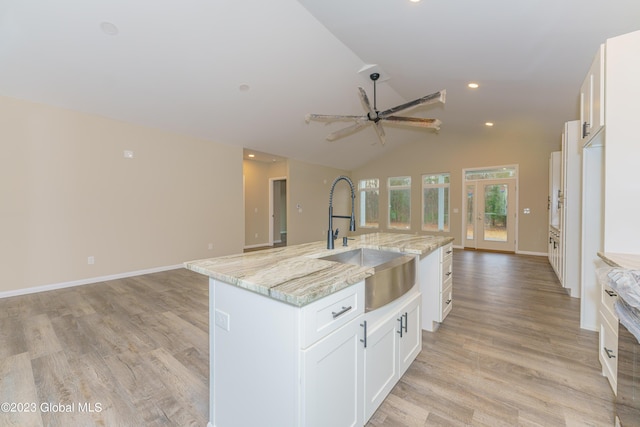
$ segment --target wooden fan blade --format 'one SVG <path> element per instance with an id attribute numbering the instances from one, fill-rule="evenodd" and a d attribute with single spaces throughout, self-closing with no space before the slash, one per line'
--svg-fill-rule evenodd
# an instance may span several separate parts
<path id="1" fill-rule="evenodd" d="M 433 104 L 438 102 L 445 103 L 446 93 L 446 89 L 438 92 L 423 97 L 392 108 L 379 113 L 379 118 L 386 118 L 396 113 L 403 112 L 408 110 L 419 106 Z"/>
<path id="2" fill-rule="evenodd" d="M 336 131 L 328 135 L 326 139 L 329 141 L 335 141 L 335 140 L 351 134 L 363 128 L 370 123 L 366 120 L 362 121 L 359 121 L 352 125 L 342 129 Z"/>
<path id="3" fill-rule="evenodd" d="M 386 141 L 385 134 L 384 130 L 380 121 L 374 123 L 374 128 L 380 140 L 382 146 L 384 146 Z"/>
<path id="4" fill-rule="evenodd" d="M 360 98 L 364 108 L 369 113 L 371 117 L 375 117 L 375 112 L 371 105 L 367 95 L 365 91 L 362 87 L 358 87 L 359 91 Z"/>
<path id="5" fill-rule="evenodd" d="M 329 123 L 337 121 L 357 121 L 368 120 L 368 116 L 346 115 L 332 115 L 310 114 L 305 115 L 305 122 L 308 123 L 312 120 L 315 121 L 320 121 L 324 122 Z"/>
<path id="6" fill-rule="evenodd" d="M 405 125 L 424 128 L 430 128 L 434 129 L 439 130 L 442 123 L 439 119 L 420 118 L 412 117 L 390 116 L 383 119 L 382 120 L 396 124 Z"/>

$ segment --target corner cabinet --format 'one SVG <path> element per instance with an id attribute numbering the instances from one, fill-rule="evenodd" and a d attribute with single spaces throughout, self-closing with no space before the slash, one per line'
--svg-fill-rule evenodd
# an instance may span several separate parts
<path id="1" fill-rule="evenodd" d="M 423 294 L 422 319 L 422 329 L 429 331 L 436 331 L 453 307 L 453 282 L 452 257 L 453 251 L 452 242 L 430 253 L 420 260 L 418 268 L 418 279 L 420 290 Z"/>

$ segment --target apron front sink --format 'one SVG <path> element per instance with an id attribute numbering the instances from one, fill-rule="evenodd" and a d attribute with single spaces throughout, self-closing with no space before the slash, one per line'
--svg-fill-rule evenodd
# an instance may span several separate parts
<path id="1" fill-rule="evenodd" d="M 371 311 L 390 303 L 410 290 L 415 284 L 416 271 L 415 256 L 406 255 L 401 253 L 362 248 L 338 253 L 320 258 L 324 260 L 374 268 L 374 275 L 365 279 L 365 311 Z"/>

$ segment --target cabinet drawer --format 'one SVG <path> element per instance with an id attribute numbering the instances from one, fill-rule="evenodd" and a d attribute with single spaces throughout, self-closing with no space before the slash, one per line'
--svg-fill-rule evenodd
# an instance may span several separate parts
<path id="1" fill-rule="evenodd" d="M 354 318 L 364 313 L 364 281 L 352 286 L 351 286 L 317 301 L 302 308 L 301 313 L 301 348 L 306 348 L 333 331 L 344 325 Z"/>
<path id="2" fill-rule="evenodd" d="M 453 250 L 452 243 L 450 243 L 446 245 L 441 247 L 440 252 L 440 261 L 443 261 L 447 259 L 451 259 L 452 258 Z"/>
<path id="3" fill-rule="evenodd" d="M 617 383 L 617 368 L 618 346 L 618 335 L 617 331 L 618 323 L 615 324 L 615 327 L 610 324 L 604 317 L 603 313 L 601 313 L 602 318 L 600 326 L 600 333 L 599 340 L 600 346 L 599 353 L 599 357 L 602 367 L 602 372 L 608 379 L 614 393 L 616 393 Z"/>
<path id="4" fill-rule="evenodd" d="M 451 279 L 452 275 L 452 260 L 449 256 L 449 258 L 444 260 L 442 263 L 442 281 L 443 283 Z M 442 288 L 446 287 L 444 286 L 444 284 Z"/>
<path id="5" fill-rule="evenodd" d="M 610 324 L 617 323 L 618 319 L 615 313 L 614 304 L 617 299 L 617 293 L 610 287 L 606 283 L 602 283 L 601 305 L 601 309 L 604 313 L 602 314 L 607 317 Z"/>
<path id="6" fill-rule="evenodd" d="M 452 302 L 453 298 L 452 291 L 452 286 L 450 282 L 449 285 L 441 292 L 440 297 L 440 317 L 438 321 L 441 322 L 443 321 L 452 309 Z"/>

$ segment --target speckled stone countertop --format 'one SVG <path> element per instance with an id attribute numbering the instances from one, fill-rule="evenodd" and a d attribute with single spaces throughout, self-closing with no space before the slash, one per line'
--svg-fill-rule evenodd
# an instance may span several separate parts
<path id="1" fill-rule="evenodd" d="M 349 247 L 342 247 L 338 238 L 334 251 L 326 249 L 326 241 L 322 241 L 220 257 L 186 262 L 186 268 L 218 280 L 298 306 L 303 306 L 361 281 L 374 274 L 373 268 L 346 264 L 318 259 L 328 255 L 359 248 L 377 249 L 423 256 L 454 240 L 452 237 L 387 233 L 374 233 L 357 236 L 353 236 L 355 240 L 349 240 Z"/>
<path id="2" fill-rule="evenodd" d="M 603 253 L 598 251 L 598 256 L 604 260 L 607 264 L 613 267 L 617 267 L 632 270 L 640 270 L 640 254 L 633 254 L 613 253 L 607 252 Z"/>

